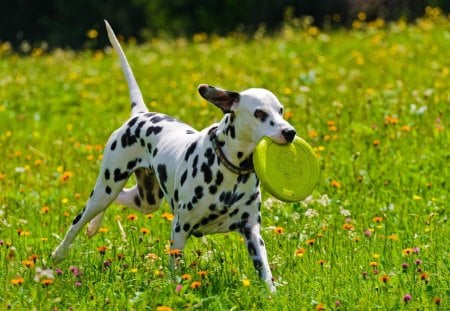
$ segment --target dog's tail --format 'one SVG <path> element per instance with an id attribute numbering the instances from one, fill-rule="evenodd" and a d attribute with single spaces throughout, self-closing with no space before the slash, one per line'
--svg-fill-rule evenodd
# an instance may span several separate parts
<path id="1" fill-rule="evenodd" d="M 148 109 L 145 104 L 141 92 L 131 69 L 129 65 L 126 57 L 109 23 L 105 19 L 105 23 L 109 39 L 114 49 L 118 55 L 120 60 L 121 66 L 127 82 L 129 88 L 131 104 L 131 115 L 133 116 L 142 113 L 148 112 Z"/>

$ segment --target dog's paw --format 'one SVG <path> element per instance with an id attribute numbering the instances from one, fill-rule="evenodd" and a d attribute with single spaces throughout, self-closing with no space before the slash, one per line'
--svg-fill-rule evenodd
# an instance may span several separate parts
<path id="1" fill-rule="evenodd" d="M 53 253 L 51 254 L 52 262 L 56 264 L 60 262 L 66 258 L 68 254 L 68 250 L 61 248 L 62 247 L 57 247 Z"/>

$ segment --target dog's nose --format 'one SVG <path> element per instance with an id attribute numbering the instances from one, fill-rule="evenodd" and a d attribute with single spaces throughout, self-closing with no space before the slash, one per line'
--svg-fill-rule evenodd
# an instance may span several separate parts
<path id="1" fill-rule="evenodd" d="M 281 131 L 283 137 L 285 138 L 286 142 L 290 143 L 294 140 L 296 133 L 296 131 L 292 129 L 283 129 L 282 132 Z"/>

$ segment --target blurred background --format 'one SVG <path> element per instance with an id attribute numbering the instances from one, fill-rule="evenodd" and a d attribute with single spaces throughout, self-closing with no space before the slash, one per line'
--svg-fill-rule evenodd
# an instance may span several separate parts
<path id="1" fill-rule="evenodd" d="M 440 7 L 446 15 L 450 10 L 450 0 L 236 0 L 223 0 L 219 1 L 203 0 L 79 0 L 75 1 L 59 0 L 1 0 L 0 8 L 0 42 L 10 42 L 16 50 L 23 44 L 51 49 L 56 47 L 77 49 L 86 48 L 100 48 L 107 44 L 103 23 L 103 19 L 107 19 L 118 32 L 127 38 L 134 38 L 139 41 L 144 41 L 153 36 L 191 36 L 197 33 L 225 35 L 235 32 L 250 34 L 262 29 L 268 32 L 276 31 L 284 21 L 303 16 L 312 16 L 314 26 L 330 29 L 337 27 L 348 27 L 360 12 L 364 12 L 368 21 L 381 18 L 387 21 L 403 18 L 411 22 L 423 15 L 427 6 Z"/>

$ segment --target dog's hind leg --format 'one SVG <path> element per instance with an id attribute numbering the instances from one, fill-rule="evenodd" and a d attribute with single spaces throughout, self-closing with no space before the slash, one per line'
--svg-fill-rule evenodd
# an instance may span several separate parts
<path id="1" fill-rule="evenodd" d="M 160 206 L 163 197 L 163 193 L 154 174 L 150 169 L 138 168 L 135 172 L 136 181 L 137 185 L 129 189 L 125 188 L 119 194 L 115 202 L 119 204 L 124 205 L 140 212 L 147 214 L 156 211 Z"/>
<path id="2" fill-rule="evenodd" d="M 100 175 L 92 192 L 90 197 L 81 213 L 76 216 L 60 245 L 56 248 L 52 255 L 54 262 L 58 262 L 64 259 L 68 254 L 70 246 L 77 235 L 83 227 L 86 224 L 93 219 L 95 219 L 94 225 L 88 229 L 88 235 L 91 236 L 95 233 L 100 225 L 103 214 L 106 209 L 116 197 L 126 181 L 126 179 L 119 182 L 109 182 Z"/>

